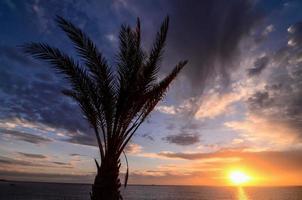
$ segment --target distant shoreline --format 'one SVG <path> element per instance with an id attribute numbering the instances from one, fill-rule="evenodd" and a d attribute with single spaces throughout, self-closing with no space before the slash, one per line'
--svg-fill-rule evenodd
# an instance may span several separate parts
<path id="1" fill-rule="evenodd" d="M 17 183 L 34 183 L 40 184 L 38 183 L 51 184 L 63 184 L 80 185 L 92 185 L 92 183 L 79 183 L 61 182 L 57 182 L 31 181 L 22 181 L 16 180 L 0 179 L 0 183 L 12 183 L 10 182 Z M 151 186 L 168 187 L 172 187 L 170 186 L 177 187 L 240 187 L 238 186 L 227 185 L 223 186 L 224 185 L 219 186 L 211 185 L 167 185 L 149 184 L 128 184 L 128 186 Z M 282 187 L 302 187 L 302 185 L 280 185 L 276 186 L 241 186 L 244 187 Z"/>

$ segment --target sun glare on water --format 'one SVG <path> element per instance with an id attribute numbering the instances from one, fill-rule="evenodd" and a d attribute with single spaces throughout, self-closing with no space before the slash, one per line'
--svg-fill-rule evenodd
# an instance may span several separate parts
<path id="1" fill-rule="evenodd" d="M 237 185 L 242 185 L 248 183 L 250 180 L 251 179 L 250 176 L 245 173 L 241 171 L 231 171 L 229 174 L 229 180 L 230 180 L 232 184 Z"/>

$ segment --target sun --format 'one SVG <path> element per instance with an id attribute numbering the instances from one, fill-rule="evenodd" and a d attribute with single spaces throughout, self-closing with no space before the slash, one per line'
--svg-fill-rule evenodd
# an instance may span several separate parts
<path id="1" fill-rule="evenodd" d="M 233 184 L 238 185 L 242 185 L 249 182 L 251 178 L 246 173 L 242 171 L 237 170 L 235 171 L 231 171 L 229 174 L 229 179 Z"/>

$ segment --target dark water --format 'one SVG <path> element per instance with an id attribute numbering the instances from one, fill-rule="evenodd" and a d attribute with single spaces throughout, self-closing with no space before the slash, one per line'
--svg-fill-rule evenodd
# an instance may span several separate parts
<path id="1" fill-rule="evenodd" d="M 302 187 L 247 187 L 243 188 L 229 187 L 214 187 L 192 186 L 139 186 L 129 185 L 126 190 L 122 192 L 125 200 L 137 200 L 141 199 L 146 200 L 302 200 Z M 24 183 L 16 182 L 12 183 L 6 182 L 0 182 L 0 200 L 89 200 L 90 185 L 70 184 L 37 183 Z"/>

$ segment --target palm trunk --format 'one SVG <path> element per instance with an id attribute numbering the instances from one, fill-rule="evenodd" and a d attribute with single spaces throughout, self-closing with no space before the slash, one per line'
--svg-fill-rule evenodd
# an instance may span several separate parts
<path id="1" fill-rule="evenodd" d="M 99 168 L 92 187 L 91 200 L 118 200 L 122 199 L 122 197 L 120 193 L 120 187 L 121 185 L 119 177 L 120 161 L 119 159 L 112 158 L 115 156 L 109 157 L 111 156 L 106 156 L 101 164 Z"/>

